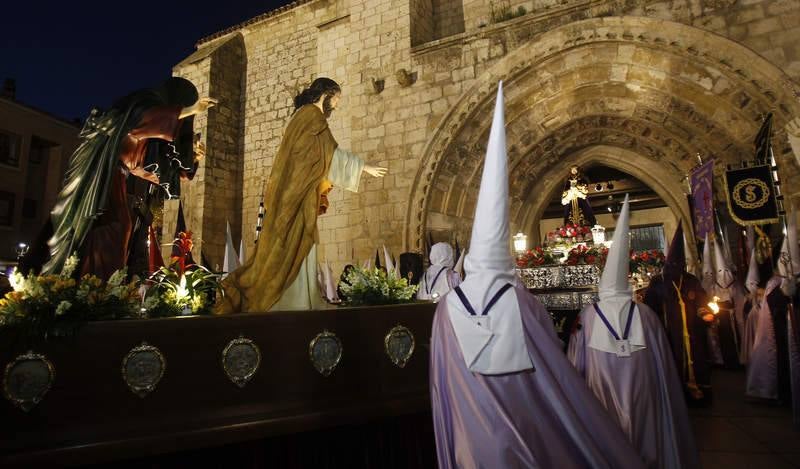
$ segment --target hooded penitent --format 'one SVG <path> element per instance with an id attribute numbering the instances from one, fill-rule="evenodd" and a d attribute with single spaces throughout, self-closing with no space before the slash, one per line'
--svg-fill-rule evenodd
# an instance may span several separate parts
<path id="1" fill-rule="evenodd" d="M 759 270 L 755 250 L 751 250 L 751 254 L 745 286 L 749 293 L 742 310 L 746 314 L 744 332 L 741 340 L 740 355 L 741 363 L 746 365 L 749 361 L 752 350 L 758 323 L 758 311 L 760 308 L 760 299 L 757 294 L 760 281 L 759 276 Z"/>
<path id="2" fill-rule="evenodd" d="M 453 249 L 448 243 L 440 242 L 432 246 L 430 253 L 430 260 L 431 264 L 422 278 L 420 282 L 417 294 L 417 299 L 432 300 L 437 300 L 449 292 L 452 287 L 458 285 L 452 282 L 454 276 L 452 271 L 454 260 Z"/>
<path id="3" fill-rule="evenodd" d="M 654 312 L 646 304 L 633 304 L 627 279 L 629 237 L 628 233 L 629 205 L 626 197 L 614 234 L 614 238 L 599 285 L 599 302 L 584 309 L 579 318 L 580 327 L 575 328 L 569 343 L 568 357 L 615 421 L 623 430 L 650 468 L 694 468 L 699 466 L 698 456 L 692 435 L 681 382 L 673 363 L 672 351 L 663 326 Z M 678 232 L 674 245 L 683 246 L 682 234 Z M 673 269 L 681 263 L 672 251 Z M 653 431 L 652 421 L 658 421 L 659 431 Z"/>
<path id="4" fill-rule="evenodd" d="M 652 309 L 661 320 L 669 338 L 674 362 L 686 389 L 693 399 L 702 399 L 704 395 L 702 389 L 710 387 L 710 369 L 708 357 L 708 328 L 702 318 L 708 314 L 708 297 L 698 278 L 686 271 L 685 244 L 682 223 L 679 224 L 667 253 L 665 265 L 662 274 L 653 277 L 645 294 L 644 303 Z"/>
<path id="5" fill-rule="evenodd" d="M 470 249 L 465 258 L 465 279 L 459 289 L 477 313 L 481 314 L 494 296 L 507 284 L 516 285 L 516 279 L 514 263 L 510 250 L 508 172 L 502 90 L 500 86 L 486 154 L 470 242 Z M 476 323 L 458 295 L 448 295 L 447 299 L 452 323 L 468 368 L 474 372 L 489 374 L 509 373 L 533 368 L 526 350 L 518 302 L 514 294 L 510 292 L 501 296 L 491 308 L 497 313 L 490 317 L 490 328 Z"/>
<path id="6" fill-rule="evenodd" d="M 628 281 L 629 265 L 629 229 L 630 209 L 627 194 L 614 231 L 612 244 L 609 250 L 605 266 L 599 284 L 599 300 L 597 306 L 607 320 L 608 324 L 603 321 L 594 321 L 593 329 L 588 346 L 595 349 L 611 353 L 617 352 L 617 340 L 609 328 L 613 329 L 620 339 L 628 340 L 630 345 L 629 353 L 643 349 L 646 345 L 640 316 L 633 311 L 630 307 L 632 303 L 632 292 Z M 623 337 L 625 331 L 629 331 L 627 336 Z"/>
<path id="7" fill-rule="evenodd" d="M 443 469 L 532 467 L 549 468 L 615 468 L 644 467 L 639 456 L 566 358 L 550 317 L 542 305 L 522 287 L 509 288 L 515 281 L 508 223 L 508 171 L 505 148 L 502 87 L 499 86 L 496 106 L 480 188 L 469 253 L 465 258 L 466 281 L 438 303 L 431 333 L 430 368 L 431 403 L 439 467 Z"/>
<path id="8" fill-rule="evenodd" d="M 718 298 L 717 303 L 720 309 L 717 318 L 717 326 L 711 332 L 716 332 L 716 336 L 712 336 L 713 341 L 718 341 L 724 364 L 728 367 L 737 367 L 740 363 L 740 338 L 744 332 L 744 322 L 742 306 L 743 296 L 740 286 L 736 284 L 735 279 L 729 259 L 721 245 L 718 238 L 714 243 L 714 254 L 715 276 L 714 294 Z M 739 306 L 738 311 L 735 306 Z"/>
<path id="9" fill-rule="evenodd" d="M 732 290 L 735 279 L 730 265 L 727 261 L 727 256 L 725 255 L 718 239 L 714 244 L 715 256 L 714 254 L 715 274 L 715 294 L 722 301 L 731 301 L 732 297 Z"/>
<path id="10" fill-rule="evenodd" d="M 787 214 L 787 236 L 789 244 L 787 247 L 789 248 L 789 257 L 791 260 L 791 272 L 793 277 L 800 275 L 800 248 L 798 245 L 797 218 L 794 212 Z"/>
<path id="11" fill-rule="evenodd" d="M 682 220 L 678 222 L 678 226 L 668 249 L 665 261 L 665 265 L 662 271 L 664 278 L 671 281 L 679 279 L 681 275 L 686 269 L 685 248 Z"/>
<path id="12" fill-rule="evenodd" d="M 755 250 L 752 250 L 751 252 L 747 275 L 745 285 L 748 291 L 751 295 L 755 293 L 757 289 L 760 282 L 759 273 L 758 263 L 757 263 Z"/>

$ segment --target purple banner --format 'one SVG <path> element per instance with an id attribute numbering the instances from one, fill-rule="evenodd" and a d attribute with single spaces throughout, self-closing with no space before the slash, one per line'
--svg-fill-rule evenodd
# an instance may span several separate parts
<path id="1" fill-rule="evenodd" d="M 714 233 L 713 198 L 713 159 L 694 169 L 691 175 L 691 184 L 693 204 L 693 216 L 695 235 L 698 241 L 703 240 L 707 233 Z"/>

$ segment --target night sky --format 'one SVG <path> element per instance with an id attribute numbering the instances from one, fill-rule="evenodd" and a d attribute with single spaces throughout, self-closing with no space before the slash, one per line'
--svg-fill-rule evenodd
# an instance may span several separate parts
<path id="1" fill-rule="evenodd" d="M 286 0 L 252 1 L 164 0 L 114 1 L 100 2 L 94 1 L 8 0 L 0 8 L 0 84 L 7 78 L 16 78 L 17 100 L 68 119 L 85 117 L 92 106 L 107 107 L 116 99 L 136 89 L 156 84 L 170 76 L 172 67 L 194 51 L 194 45 L 200 38 L 226 28 L 290 2 Z"/>

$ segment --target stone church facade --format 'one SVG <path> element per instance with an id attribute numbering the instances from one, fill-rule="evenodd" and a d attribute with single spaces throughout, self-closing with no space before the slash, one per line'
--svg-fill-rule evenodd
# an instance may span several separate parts
<path id="1" fill-rule="evenodd" d="M 174 73 L 196 82 L 201 94 L 220 98 L 220 104 L 194 123 L 209 150 L 196 178 L 182 189 L 184 210 L 198 246 L 211 263 L 222 263 L 226 220 L 252 253 L 258 203 L 284 128 L 292 112 L 292 97 L 315 77 L 329 76 L 343 85 L 343 98 L 330 123 L 337 142 L 374 164 L 390 168 L 385 179 L 362 178 L 359 194 L 333 190 L 329 213 L 319 218 L 320 255 L 338 270 L 348 262 L 370 258 L 382 243 L 395 252 L 421 250 L 428 231 L 437 239 L 468 239 L 498 79 L 505 82 L 507 130 L 511 177 L 511 224 L 537 241 L 538 223 L 548 202 L 560 188 L 569 165 L 598 163 L 624 171 L 649 185 L 684 223 L 689 223 L 685 176 L 700 157 L 717 159 L 718 186 L 725 166 L 752 158 L 752 141 L 767 111 L 775 114 L 774 146 L 783 181 L 798 181 L 798 166 L 786 140 L 785 123 L 800 114 L 800 3 L 796 0 L 526 0 L 301 0 L 198 41 L 196 52 L 174 67 Z M 797 183 L 784 184 L 788 200 L 800 195 Z"/>

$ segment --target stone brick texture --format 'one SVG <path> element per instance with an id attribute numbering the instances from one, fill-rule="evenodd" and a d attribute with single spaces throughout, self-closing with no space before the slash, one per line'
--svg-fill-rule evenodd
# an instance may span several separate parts
<path id="1" fill-rule="evenodd" d="M 195 121 L 209 150 L 197 178 L 183 187 L 188 226 L 195 231 L 199 247 L 211 264 L 222 262 L 226 219 L 252 254 L 258 203 L 284 128 L 293 112 L 292 98 L 315 77 L 328 76 L 343 84 L 343 98 L 329 123 L 340 145 L 390 170 L 383 180 L 362 176 L 359 194 L 333 189 L 329 213 L 319 218 L 320 256 L 338 271 L 346 264 L 373 258 L 376 248 L 384 244 L 393 252 L 420 251 L 429 232 L 436 241 L 458 240 L 467 245 L 498 79 L 506 82 L 506 115 L 510 168 L 512 230 L 525 230 L 535 241 L 543 208 L 559 188 L 570 164 L 602 163 L 623 170 L 652 186 L 678 218 L 688 222 L 684 177 L 696 162 L 696 155 L 717 159 L 720 188 L 725 164 L 735 164 L 752 157 L 752 141 L 767 111 L 775 114 L 774 146 L 783 180 L 797 181 L 799 167 L 787 144 L 784 123 L 800 113 L 800 4 L 797 0 L 551 1 L 505 2 L 514 12 L 522 5 L 528 13 L 505 21 L 491 22 L 491 10 L 505 4 L 479 0 L 317 0 L 303 3 L 200 41 L 196 52 L 175 67 L 174 73 L 193 80 L 201 92 L 221 99 L 220 105 Z M 797 184 L 784 184 L 788 201 L 800 195 Z M 411 80 L 397 79 L 402 69 Z"/>

